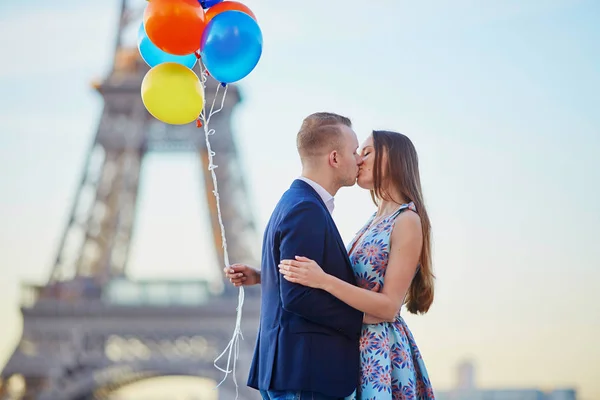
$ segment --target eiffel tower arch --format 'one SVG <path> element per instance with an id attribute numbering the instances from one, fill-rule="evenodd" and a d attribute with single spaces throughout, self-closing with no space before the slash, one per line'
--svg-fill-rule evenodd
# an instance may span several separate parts
<path id="1" fill-rule="evenodd" d="M 221 236 L 203 132 L 194 125 L 172 126 L 161 123 L 149 115 L 140 98 L 141 81 L 149 68 L 141 59 L 136 49 L 123 45 L 123 31 L 136 20 L 136 11 L 122 0 L 113 67 L 105 80 L 93 86 L 104 98 L 104 107 L 64 232 L 46 285 L 23 285 L 22 296 L 23 331 L 19 343 L 0 375 L 0 400 L 15 398 L 49 400 L 108 399 L 111 392 L 128 384 L 157 376 L 180 375 L 204 377 L 219 382 L 225 375 L 213 366 L 213 361 L 226 347 L 232 335 L 235 322 L 238 290 L 223 280 L 219 286 L 202 280 L 156 281 L 133 281 L 127 277 L 126 270 L 135 216 L 140 171 L 145 156 L 151 152 L 189 151 L 198 154 L 204 175 L 206 202 L 211 221 L 211 237 L 219 264 L 197 267 L 222 269 L 224 263 Z M 223 110 L 211 118 L 210 124 L 217 132 L 211 139 L 211 145 L 216 154 L 215 160 L 222 214 L 231 262 L 257 263 L 257 249 L 260 244 L 251 210 L 248 206 L 248 194 L 230 124 L 234 107 L 242 99 L 236 86 L 229 86 Z M 259 398 L 258 393 L 244 386 L 257 330 L 259 310 L 258 289 L 247 290 L 242 322 L 243 338 L 236 373 L 240 400 Z M 236 391 L 231 376 L 218 388 L 219 399 L 234 399 Z M 24 386 L 16 398 L 7 391 L 7 383 L 20 378 Z M 218 83 L 209 78 L 206 90 L 206 103 L 211 105 Z"/>

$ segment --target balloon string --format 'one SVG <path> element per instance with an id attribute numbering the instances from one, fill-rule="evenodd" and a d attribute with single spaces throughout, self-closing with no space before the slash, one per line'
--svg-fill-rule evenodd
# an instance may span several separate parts
<path id="1" fill-rule="evenodd" d="M 208 169 L 211 173 L 212 180 L 214 189 L 213 193 L 216 199 L 217 214 L 220 226 L 225 268 L 230 266 L 224 223 L 223 224 L 217 178 L 214 169 L 219 167 L 212 162 L 216 153 L 212 149 L 209 137 L 215 134 L 215 129 L 209 129 L 209 123 L 212 116 L 223 109 L 228 87 L 227 85 L 218 85 L 211 106 L 207 116 L 206 109 L 206 103 L 201 113 L 208 157 Z M 240 348 L 240 339 L 243 340 L 243 335 L 241 329 L 242 310 L 245 296 L 244 287 L 239 287 L 237 311 L 235 326 L 233 334 L 228 344 L 221 354 L 214 361 L 214 365 L 217 369 L 225 374 L 223 378 L 215 388 L 218 388 L 227 378 L 231 373 L 236 389 L 236 395 L 235 400 L 237 400 L 239 395 L 239 389 L 237 379 L 235 372 Z M 206 87 L 206 82 L 208 78 L 208 73 L 199 59 L 198 63 L 200 68 L 202 84 Z M 215 110 L 215 106 L 221 86 L 225 86 L 219 108 Z M 227 362 L 225 368 L 220 367 L 217 363 L 227 353 Z"/>

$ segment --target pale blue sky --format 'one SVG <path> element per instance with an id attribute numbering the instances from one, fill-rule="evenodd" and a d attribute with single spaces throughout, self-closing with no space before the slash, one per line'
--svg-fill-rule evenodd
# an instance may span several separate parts
<path id="1" fill-rule="evenodd" d="M 313 111 L 330 110 L 350 115 L 361 142 L 374 127 L 398 130 L 410 136 L 419 150 L 425 194 L 433 224 L 437 296 L 430 314 L 406 317 L 424 355 L 436 388 L 452 387 L 455 363 L 467 356 L 476 361 L 480 386 L 575 386 L 589 399 L 600 397 L 597 373 L 600 367 L 600 248 L 596 243 L 600 226 L 600 169 L 595 161 L 600 154 L 600 3 L 592 0 L 486 1 L 467 0 L 416 2 L 380 0 L 373 6 L 339 0 L 278 1 L 248 0 L 264 33 L 264 54 L 256 70 L 240 84 L 246 98 L 236 113 L 234 125 L 250 183 L 259 226 L 263 227 L 278 198 L 300 171 L 293 140 L 302 118 Z M 101 99 L 89 86 L 90 80 L 105 76 L 111 58 L 118 0 L 91 2 L 67 0 L 57 3 L 34 0 L 24 3 L 0 2 L 0 219 L 0 260 L 2 267 L 0 317 L 7 328 L 0 333 L 0 362 L 9 355 L 19 334 L 18 285 L 21 280 L 43 281 L 47 276 L 101 110 Z M 138 222 L 130 270 L 134 277 L 183 276 L 215 276 L 218 266 L 207 272 L 204 255 L 209 239 L 194 155 L 152 156 L 144 168 Z M 346 242 L 373 211 L 368 195 L 353 187 L 341 190 L 337 198 L 335 217 Z"/>

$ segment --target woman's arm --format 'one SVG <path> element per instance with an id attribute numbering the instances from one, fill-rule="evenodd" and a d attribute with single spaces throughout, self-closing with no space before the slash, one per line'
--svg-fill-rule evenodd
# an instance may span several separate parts
<path id="1" fill-rule="evenodd" d="M 398 216 L 390 238 L 390 250 L 388 264 L 385 275 L 383 288 L 380 293 L 358 287 L 323 272 L 319 265 L 307 258 L 297 256 L 295 260 L 283 260 L 280 266 L 280 271 L 288 281 L 324 290 L 354 308 L 374 317 L 387 321 L 393 321 L 401 307 L 404 296 L 409 287 L 417 267 L 422 246 L 422 230 L 419 216 L 413 212 L 406 212 Z"/>

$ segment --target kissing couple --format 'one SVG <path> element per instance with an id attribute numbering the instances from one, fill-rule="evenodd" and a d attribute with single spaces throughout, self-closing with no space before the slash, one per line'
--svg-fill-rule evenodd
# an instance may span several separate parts
<path id="1" fill-rule="evenodd" d="M 348 118 L 333 113 L 319 112 L 305 118 L 297 135 L 297 147 L 302 166 L 302 174 L 283 195 L 273 211 L 264 234 L 260 270 L 244 264 L 234 264 L 224 269 L 233 286 L 261 284 L 262 297 L 260 325 L 247 386 L 260 390 L 263 400 L 394 400 L 401 399 L 434 400 L 434 394 L 422 356 L 400 312 L 403 305 L 412 314 L 425 314 L 431 306 L 434 296 L 434 276 L 432 272 L 430 222 L 424 205 L 416 150 L 410 139 L 402 134 L 389 131 L 373 131 L 359 149 L 357 137 Z M 346 247 L 333 220 L 334 197 L 340 188 L 356 184 L 370 193 L 377 209 Z"/>

